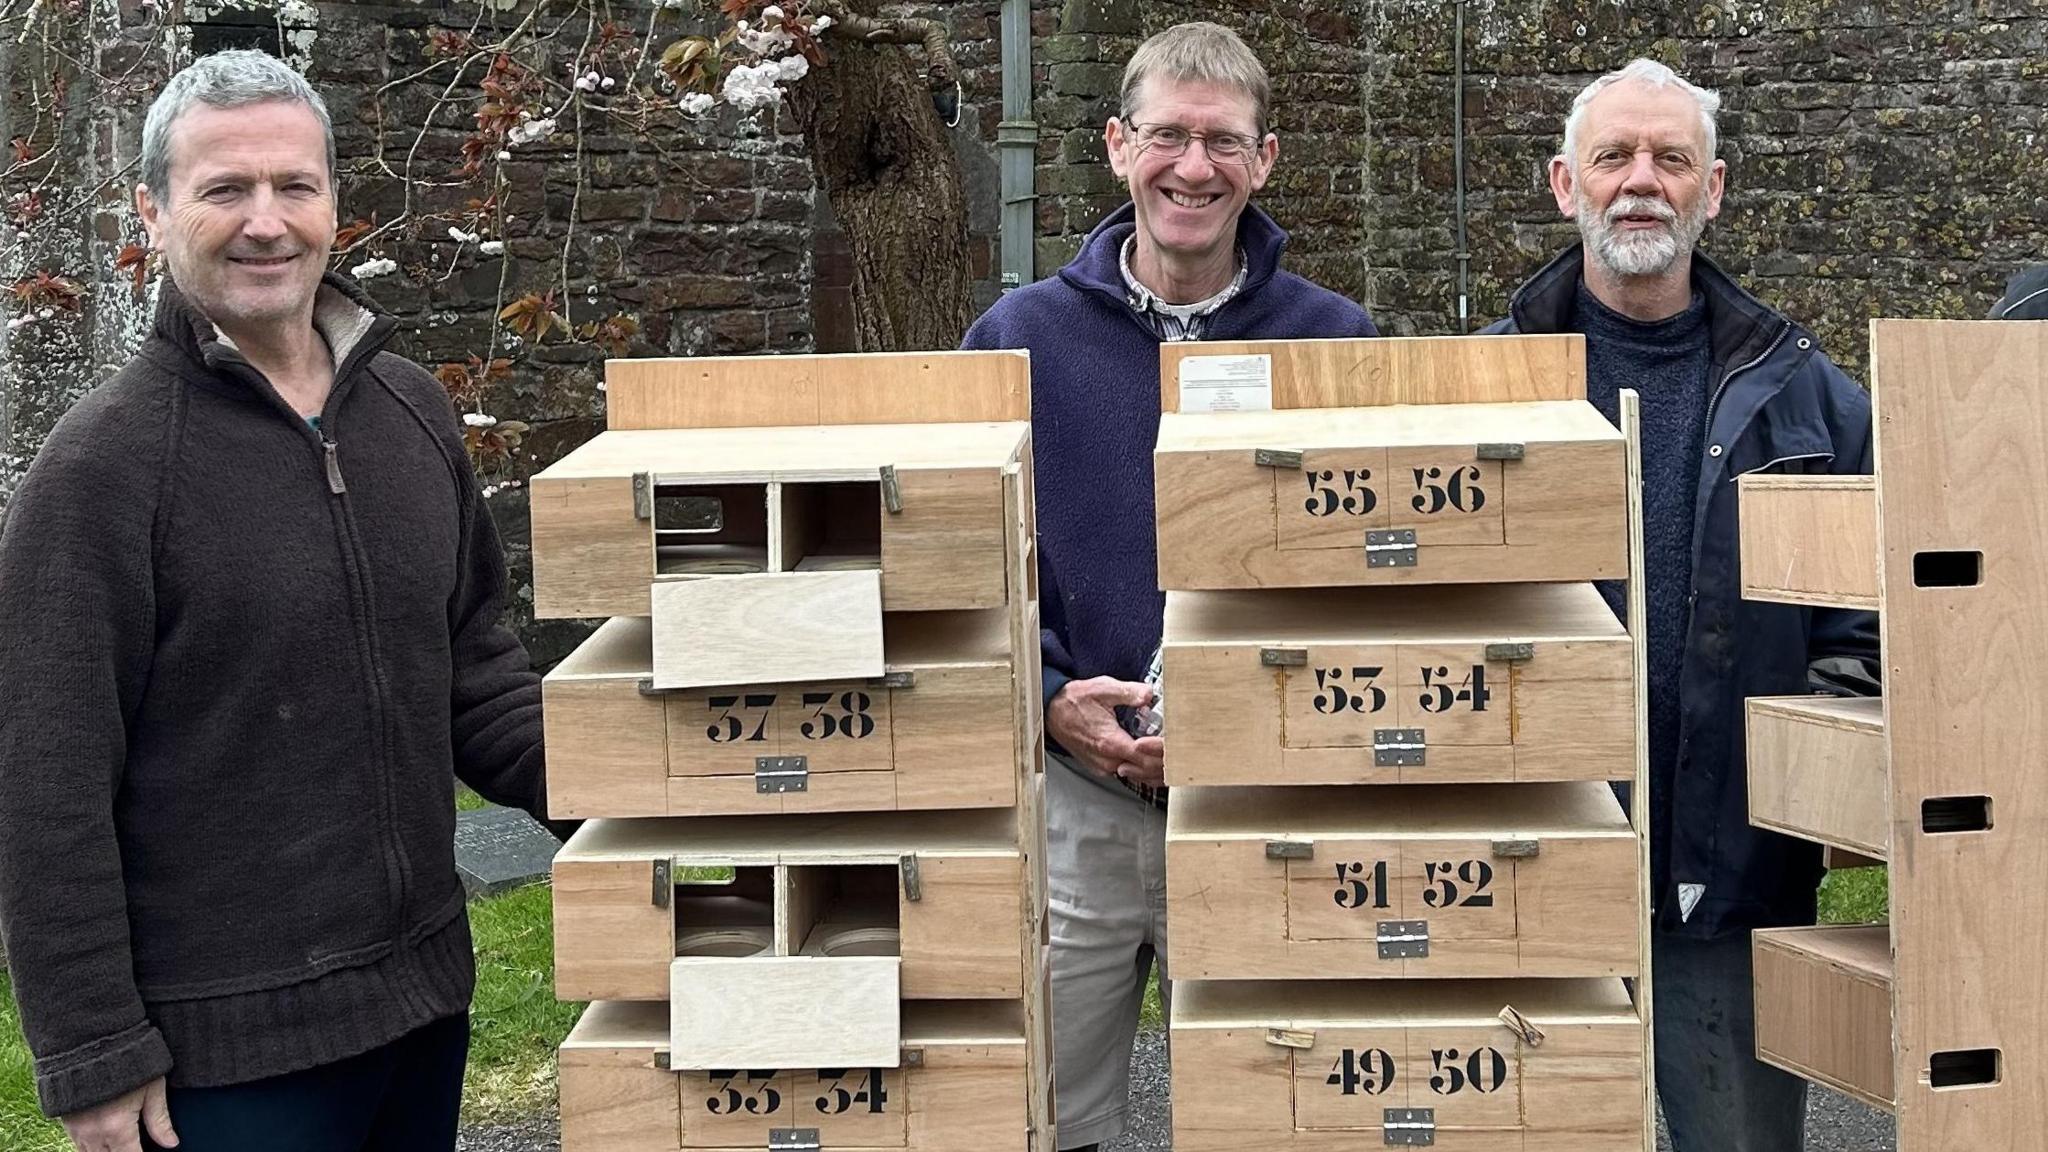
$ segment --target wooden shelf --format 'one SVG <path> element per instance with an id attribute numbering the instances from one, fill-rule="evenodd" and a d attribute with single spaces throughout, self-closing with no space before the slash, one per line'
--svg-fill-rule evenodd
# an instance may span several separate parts
<path id="1" fill-rule="evenodd" d="M 1875 698 L 1799 697 L 1757 697 L 1747 700 L 1748 786 L 1750 823 L 1882 862 L 1888 853 L 1890 810 L 1882 699 Z"/>
<path id="2" fill-rule="evenodd" d="M 1747 475 L 1739 478 L 1742 596 L 1747 599 L 1806 605 L 1874 610 L 1879 606 L 1877 489 L 1873 476 L 1832 476 Z"/>
<path id="3" fill-rule="evenodd" d="M 1893 961 L 1888 925 L 1763 930 L 1753 934 L 1758 1056 L 1764 1061 L 1889 1111 L 1894 1109 L 1892 1034 Z"/>

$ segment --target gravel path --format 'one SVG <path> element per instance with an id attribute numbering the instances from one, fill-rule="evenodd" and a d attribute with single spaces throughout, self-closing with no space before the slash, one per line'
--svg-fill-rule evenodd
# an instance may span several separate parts
<path id="1" fill-rule="evenodd" d="M 1164 1035 L 1158 1031 L 1141 1032 L 1131 1061 L 1134 1110 L 1130 1130 L 1104 1152 L 1171 1152 L 1169 1101 Z M 1896 1152 L 1891 1118 L 1831 1091 L 1817 1088 L 1810 1093 L 1807 1152 Z M 558 1121 L 552 1114 L 511 1125 L 476 1126 L 464 1131 L 457 1144 L 460 1152 L 559 1152 Z M 1669 1145 L 1660 1137 L 1659 1152 L 1669 1152 Z"/>

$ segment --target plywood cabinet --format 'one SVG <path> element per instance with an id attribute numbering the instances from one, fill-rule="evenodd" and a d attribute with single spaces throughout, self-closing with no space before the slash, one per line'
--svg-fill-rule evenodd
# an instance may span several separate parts
<path id="1" fill-rule="evenodd" d="M 1171 785 L 1522 782 L 1632 778 L 1635 769 L 1631 642 L 1612 611 L 1590 584 L 1425 587 L 1381 590 L 1369 596 L 1345 589 L 1168 593 L 1164 646 L 1164 693 L 1173 721 L 1167 771 Z"/>

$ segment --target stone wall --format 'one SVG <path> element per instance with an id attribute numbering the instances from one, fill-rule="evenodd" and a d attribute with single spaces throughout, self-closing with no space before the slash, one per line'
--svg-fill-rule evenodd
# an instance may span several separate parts
<path id="1" fill-rule="evenodd" d="M 2048 185 L 2040 179 L 2048 101 L 2048 9 L 2031 0 L 1655 5 L 1474 0 L 1465 7 L 1467 223 L 1474 327 L 1503 315 L 1512 289 L 1576 235 L 1557 215 L 1544 175 L 1572 95 L 1591 78 L 1640 54 L 1661 60 L 1723 95 L 1722 153 L 1729 163 L 1727 209 L 1703 242 L 1707 251 L 1760 295 L 1818 329 L 1824 346 L 1856 376 L 1865 375 L 1868 319 L 1881 315 L 1982 317 L 2019 264 L 2048 257 Z M 1118 64 L 1141 37 L 1184 18 L 1220 19 L 1240 30 L 1273 71 L 1282 159 L 1262 203 L 1293 233 L 1292 266 L 1362 301 L 1391 333 L 1458 332 L 1452 45 L 1458 4 L 1407 0 L 1201 5 L 1153 0 L 1072 0 L 1038 49 L 1051 61 L 1050 91 L 1041 89 L 1040 272 L 1072 251 L 1081 233 L 1120 199 L 1100 163 L 1099 122 L 1113 110 Z"/>

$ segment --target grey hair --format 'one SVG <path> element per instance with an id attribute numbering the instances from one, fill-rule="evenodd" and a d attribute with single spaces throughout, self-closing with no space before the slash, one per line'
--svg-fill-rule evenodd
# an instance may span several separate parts
<path id="1" fill-rule="evenodd" d="M 1212 22 L 1191 22 L 1173 26 L 1147 39 L 1132 56 L 1124 72 L 1121 91 L 1121 117 L 1128 120 L 1137 109 L 1138 97 L 1144 81 L 1154 75 L 1181 82 L 1203 82 L 1238 88 L 1253 100 L 1256 131 L 1262 138 L 1268 129 L 1271 88 L 1268 71 L 1241 38 L 1230 29 Z"/>
<path id="2" fill-rule="evenodd" d="M 331 118 L 325 102 L 301 74 L 278 58 L 257 50 L 233 49 L 198 58 L 171 78 L 149 108 L 143 130 L 141 162 L 142 181 L 158 201 L 168 200 L 171 158 L 171 129 L 195 101 L 219 108 L 233 108 L 270 101 L 298 103 L 311 110 L 322 126 L 326 145 L 327 171 L 331 182 L 336 169 L 336 148 Z"/>
<path id="3" fill-rule="evenodd" d="M 1565 124 L 1562 157 L 1575 172 L 1577 167 L 1577 139 L 1587 105 L 1606 88 L 1627 81 L 1641 82 L 1654 88 L 1677 87 L 1693 98 L 1699 109 L 1707 147 L 1706 158 L 1710 163 L 1717 155 L 1718 134 L 1715 118 L 1722 104 L 1718 92 L 1693 85 L 1664 64 L 1645 58 L 1637 58 L 1622 68 L 1602 76 L 1585 87 L 1575 98 Z"/>

